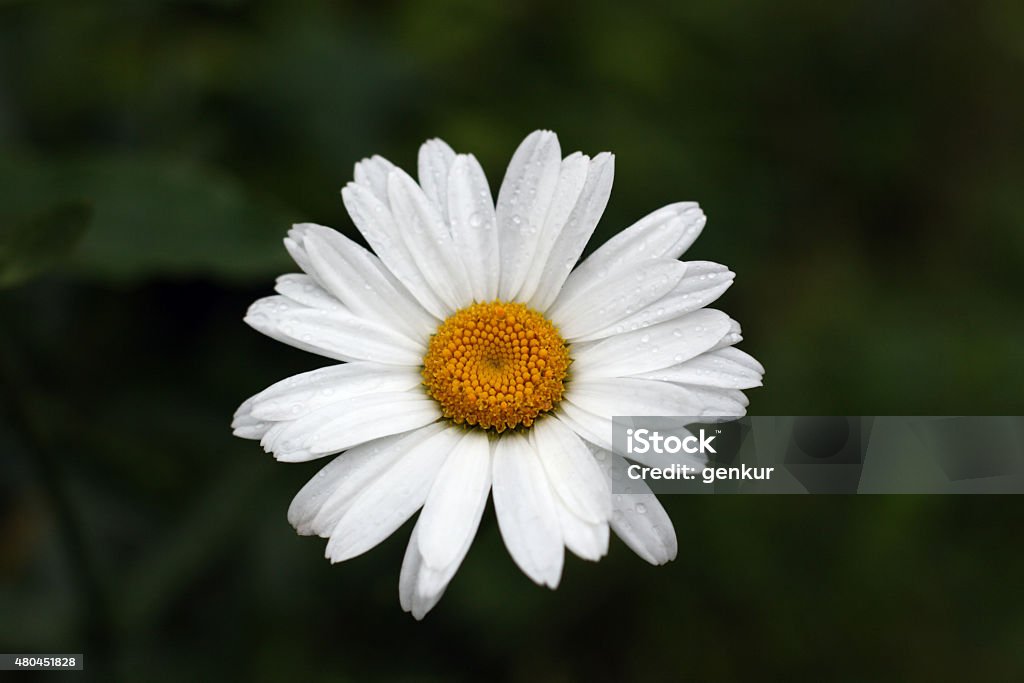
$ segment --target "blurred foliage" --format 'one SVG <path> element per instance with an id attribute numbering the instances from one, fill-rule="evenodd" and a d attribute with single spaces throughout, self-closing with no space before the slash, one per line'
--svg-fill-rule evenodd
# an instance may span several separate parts
<path id="1" fill-rule="evenodd" d="M 320 464 L 284 466 L 229 433 L 228 422 L 238 402 L 271 382 L 322 362 L 257 335 L 240 322 L 246 306 L 290 266 L 280 241 L 291 221 L 316 221 L 354 233 L 337 194 L 357 159 L 377 152 L 412 170 L 418 143 L 435 135 L 478 155 L 495 189 L 513 148 L 534 127 L 557 130 L 566 150 L 617 153 L 616 187 L 595 243 L 670 200 L 699 199 L 711 221 L 690 256 L 727 263 L 739 277 L 720 305 L 745 325 L 743 346 L 767 366 L 766 387 L 749 393 L 756 414 L 1022 414 L 1024 232 L 1024 7 L 1019 3 L 603 3 L 329 2 L 325 0 L 9 1 L 0 4 L 0 272 L 4 284 L 38 275 L 0 297 L 0 651 L 85 652 L 93 680 L 274 679 L 325 680 L 563 680 L 687 677 L 697 680 L 1018 680 L 1024 672 L 1024 554 L 1017 539 L 1024 513 L 1020 498 L 671 498 L 665 502 L 681 536 L 681 557 L 667 567 L 649 568 L 616 542 L 602 564 L 568 560 L 562 587 L 554 593 L 533 586 L 510 562 L 489 512 L 469 557 L 438 608 L 420 625 L 398 609 L 397 578 L 408 528 L 363 557 L 333 568 L 322 558 L 323 542 L 296 537 L 283 518 L 289 499 Z"/>
<path id="2" fill-rule="evenodd" d="M 36 215 L 28 216 L 8 216 L 0 221 L 0 288 L 16 285 L 36 274 L 60 263 L 77 244 L 85 230 L 91 215 L 91 206 L 85 202 L 79 201 L 59 204 Z"/>

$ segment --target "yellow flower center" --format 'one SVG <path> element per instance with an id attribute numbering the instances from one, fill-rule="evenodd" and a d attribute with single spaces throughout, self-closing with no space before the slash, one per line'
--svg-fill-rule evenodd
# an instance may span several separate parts
<path id="1" fill-rule="evenodd" d="M 530 427 L 539 415 L 552 409 L 561 399 L 570 359 L 567 346 L 555 326 L 542 315 L 521 304 L 496 301 L 488 303 L 477 303 L 457 311 L 441 324 L 431 339 L 424 361 L 423 378 L 428 394 L 440 403 L 444 416 L 459 424 L 467 424 L 499 432 L 521 426 Z"/>

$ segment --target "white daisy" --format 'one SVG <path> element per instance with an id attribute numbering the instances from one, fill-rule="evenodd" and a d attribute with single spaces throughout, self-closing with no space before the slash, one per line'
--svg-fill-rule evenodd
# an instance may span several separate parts
<path id="1" fill-rule="evenodd" d="M 660 565 L 676 557 L 677 543 L 671 520 L 648 488 L 635 495 L 611 495 L 612 415 L 744 415 L 744 389 L 761 385 L 762 366 L 733 345 L 741 340 L 739 325 L 722 312 L 705 308 L 730 286 L 734 274 L 717 263 L 677 260 L 701 232 L 706 218 L 695 202 L 672 203 L 616 235 L 573 270 L 608 201 L 613 177 L 612 154 L 562 156 L 557 137 L 548 130 L 529 134 L 512 158 L 495 205 L 483 171 L 473 155 L 457 154 L 441 140 L 427 141 L 419 151 L 419 182 L 378 155 L 355 164 L 355 180 L 342 190 L 345 206 L 373 253 L 330 228 L 308 224 L 294 225 L 284 243 L 303 273 L 280 276 L 276 295 L 256 301 L 244 320 L 272 338 L 343 363 L 288 378 L 251 397 L 238 409 L 232 426 L 236 435 L 257 440 L 279 460 L 295 463 L 338 453 L 295 497 L 287 516 L 298 532 L 328 538 L 326 555 L 333 563 L 360 555 L 387 538 L 422 507 L 407 548 L 398 585 L 402 607 L 419 619 L 436 604 L 467 553 L 491 491 L 501 534 L 514 562 L 536 583 L 554 588 L 560 582 L 565 550 L 594 561 L 607 553 L 610 528 L 647 562 Z"/>

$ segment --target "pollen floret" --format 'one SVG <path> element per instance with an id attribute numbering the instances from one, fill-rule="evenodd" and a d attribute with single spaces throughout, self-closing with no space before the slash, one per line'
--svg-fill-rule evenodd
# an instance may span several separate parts
<path id="1" fill-rule="evenodd" d="M 521 426 L 530 427 L 539 415 L 552 409 L 561 400 L 570 359 L 567 346 L 555 326 L 542 315 L 521 304 L 496 301 L 486 303 L 475 303 L 454 313 L 442 323 L 431 339 L 424 361 L 423 378 L 429 395 L 439 402 L 446 417 L 459 424 L 466 424 L 499 432 Z"/>

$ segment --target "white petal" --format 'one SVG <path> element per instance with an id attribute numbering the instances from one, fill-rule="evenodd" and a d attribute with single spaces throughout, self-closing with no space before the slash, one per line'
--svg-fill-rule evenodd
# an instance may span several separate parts
<path id="1" fill-rule="evenodd" d="M 271 421 L 293 420 L 333 403 L 361 395 L 384 392 L 400 392 L 412 390 L 423 381 L 417 368 L 402 366 L 385 365 L 367 362 L 355 362 L 327 367 L 296 375 L 276 383 L 253 397 L 250 413 L 257 419 Z"/>
<path id="2" fill-rule="evenodd" d="M 559 523 L 565 545 L 570 551 L 583 559 L 597 561 L 608 552 L 609 526 L 607 522 L 596 523 L 590 523 L 581 519 L 569 509 L 561 499 L 556 495 Z M 588 449 L 599 468 L 603 470 L 610 467 L 610 462 L 602 450 L 588 445 Z M 560 414 L 558 418 L 564 422 L 565 414 Z M 565 423 L 572 428 L 571 423 Z"/>
<path id="3" fill-rule="evenodd" d="M 672 383 L 690 394 L 703 408 L 700 415 L 704 417 L 726 418 L 743 417 L 746 413 L 746 408 L 749 404 L 749 400 L 741 390 L 735 389 L 725 389 L 714 387 L 706 387 Z"/>
<path id="4" fill-rule="evenodd" d="M 562 292 L 563 297 L 573 296 L 579 289 L 588 287 L 620 268 L 654 258 L 667 259 L 677 259 L 700 233 L 706 221 L 703 213 L 695 202 L 680 202 L 662 208 L 646 216 L 617 234 L 596 250 L 569 275 Z"/>
<path id="5" fill-rule="evenodd" d="M 568 426 L 582 438 L 588 442 L 610 450 L 612 446 L 612 416 L 598 416 L 577 406 L 566 396 L 560 403 L 556 414 L 558 418 Z"/>
<path id="6" fill-rule="evenodd" d="M 440 319 L 447 318 L 454 310 L 441 300 L 429 285 L 420 270 L 413 255 L 406 246 L 389 205 L 369 189 L 356 183 L 349 183 L 342 191 L 343 202 L 354 223 L 381 261 L 429 313 Z"/>
<path id="7" fill-rule="evenodd" d="M 648 562 L 655 565 L 661 565 L 676 557 L 678 546 L 673 524 L 661 504 L 643 480 L 631 480 L 616 483 L 613 498 L 614 511 L 611 526 L 616 533 L 635 553 Z M 619 471 L 624 471 L 626 464 L 619 455 L 609 454 L 617 463 L 615 467 Z"/>
<path id="8" fill-rule="evenodd" d="M 290 255 L 296 263 L 306 273 L 314 277 L 313 270 L 308 257 L 302 244 L 305 232 L 305 226 L 300 224 L 298 225 L 293 225 L 284 241 L 285 246 Z"/>
<path id="9" fill-rule="evenodd" d="M 721 349 L 730 347 L 741 342 L 743 339 L 741 332 L 741 326 L 737 321 L 730 319 L 729 332 L 709 351 L 715 351 Z"/>
<path id="10" fill-rule="evenodd" d="M 332 531 L 326 554 L 332 562 L 340 562 L 362 554 L 389 536 L 422 506 L 440 469 L 459 441 L 459 431 L 446 425 L 411 446 L 396 462 L 356 495 Z"/>
<path id="11" fill-rule="evenodd" d="M 262 439 L 273 424 L 271 423 L 252 417 L 251 411 L 254 403 L 254 398 L 248 398 L 236 411 L 231 426 L 235 436 L 248 439 Z"/>
<path id="12" fill-rule="evenodd" d="M 449 218 L 448 201 L 448 186 L 449 170 L 455 158 L 455 153 L 449 145 L 442 140 L 436 138 L 427 141 L 420 147 L 418 157 L 418 175 L 419 183 L 428 199 L 433 202 L 438 209 L 443 219 L 447 223 Z"/>
<path id="13" fill-rule="evenodd" d="M 683 362 L 712 348 L 730 329 L 729 317 L 718 310 L 702 309 L 682 317 L 645 328 L 613 336 L 592 344 L 574 347 L 573 376 L 584 378 L 627 376 L 660 369 Z"/>
<path id="14" fill-rule="evenodd" d="M 536 251 L 530 263 L 528 273 L 516 297 L 520 301 L 529 301 L 533 297 L 547 267 L 556 267 L 549 264 L 551 253 L 577 203 L 586 181 L 590 164 L 590 157 L 577 152 L 564 158 L 561 163 L 558 182 L 545 220 L 538 236 Z"/>
<path id="15" fill-rule="evenodd" d="M 566 547 L 577 556 L 585 560 L 596 561 L 602 558 L 608 552 L 609 532 L 609 526 L 606 522 L 595 524 L 585 522 L 574 514 L 563 504 L 559 500 L 558 507 L 558 515 L 561 533 Z"/>
<path id="16" fill-rule="evenodd" d="M 565 505 L 584 521 L 595 524 L 605 522 L 610 515 L 610 503 L 609 490 L 598 466 L 586 446 L 574 432 L 557 418 L 550 417 L 536 422 L 531 432 L 534 448 L 538 454 L 554 490 Z"/>
<path id="17" fill-rule="evenodd" d="M 511 300 L 521 288 L 529 271 L 536 250 L 539 233 L 544 223 L 558 182 L 561 163 L 560 147 L 556 135 L 549 131 L 534 131 L 522 142 L 512 157 L 498 195 L 496 211 L 500 245 L 501 265 L 499 297 L 504 300 Z"/>
<path id="18" fill-rule="evenodd" d="M 725 389 L 746 389 L 761 386 L 764 369 L 753 357 L 738 349 L 728 347 L 699 355 L 685 362 L 659 370 L 637 375 L 637 377 L 667 381 L 696 386 L 701 386 Z"/>
<path id="19" fill-rule="evenodd" d="M 537 310 L 545 312 L 557 296 L 562 286 L 593 233 L 610 197 L 614 174 L 614 157 L 609 153 L 600 153 L 590 161 L 587 179 L 576 205 L 568 220 L 565 228 L 559 235 L 551 249 L 547 265 L 530 303 Z"/>
<path id="20" fill-rule="evenodd" d="M 419 601 L 415 590 L 419 575 L 423 566 L 421 553 L 419 553 L 417 535 L 418 522 L 414 527 L 404 555 L 399 580 L 399 592 L 400 604 L 404 612 L 414 612 L 415 618 L 419 620 L 433 607 L 440 598 L 440 594 L 432 596 L 433 600 L 427 600 Z"/>
<path id="21" fill-rule="evenodd" d="M 329 292 L 321 287 L 317 280 L 307 274 L 288 274 L 277 277 L 275 291 L 302 306 L 330 310 L 344 310 L 345 308 L 338 299 Z"/>
<path id="22" fill-rule="evenodd" d="M 317 279 L 355 315 L 400 330 L 412 339 L 424 339 L 435 330 L 439 321 L 428 313 L 387 270 L 378 258 L 337 231 L 312 224 L 303 241 Z"/>
<path id="23" fill-rule="evenodd" d="M 502 536 L 512 558 L 524 573 L 537 584 L 556 588 L 561 576 L 564 553 L 556 500 L 540 460 L 525 436 L 512 433 L 499 437 L 494 450 L 493 475 L 493 491 L 495 511 Z"/>
<path id="24" fill-rule="evenodd" d="M 423 426 L 441 417 L 437 402 L 419 392 L 402 392 L 378 393 L 361 396 L 331 405 L 323 410 L 335 409 L 336 416 L 307 444 L 312 453 L 319 454 L 336 452 L 353 446 L 372 438 L 401 432 Z"/>
<path id="25" fill-rule="evenodd" d="M 454 244 L 466 269 L 475 301 L 491 301 L 497 297 L 500 267 L 499 245 L 495 209 L 487 180 L 479 163 L 472 155 L 458 155 L 452 163 L 447 186 L 449 218 Z"/>
<path id="26" fill-rule="evenodd" d="M 257 300 L 251 305 L 244 321 L 257 330 L 279 341 L 330 358 L 347 361 L 363 360 L 396 365 L 419 365 L 425 352 L 424 345 L 383 324 L 361 318 L 342 308 L 331 310 L 304 307 L 283 296 L 272 296 Z"/>
<path id="27" fill-rule="evenodd" d="M 262 442 L 265 449 L 272 451 L 277 459 L 285 461 L 302 461 L 341 451 L 370 440 L 411 430 L 428 424 L 441 417 L 437 402 L 418 392 L 390 392 L 358 396 L 328 405 L 292 422 L 279 424 L 286 425 L 280 431 L 270 430 Z"/>
<path id="28" fill-rule="evenodd" d="M 438 298 L 446 304 L 449 309 L 456 310 L 471 302 L 472 296 L 465 270 L 456 252 L 449 229 L 435 205 L 430 201 L 413 179 L 398 168 L 390 174 L 388 188 L 394 218 L 400 228 L 400 234 L 424 279 Z"/>
<path id="29" fill-rule="evenodd" d="M 704 307 L 713 302 L 732 285 L 734 274 L 724 266 L 708 262 L 685 262 L 685 275 L 666 295 L 644 306 L 635 312 L 581 337 L 575 341 L 591 341 L 673 320 Z M 651 260 L 644 263 L 653 264 L 659 262 Z"/>
<path id="30" fill-rule="evenodd" d="M 355 182 L 365 188 L 385 206 L 390 206 L 387 194 L 387 178 L 390 172 L 396 168 L 393 163 L 378 155 L 362 160 L 355 165 L 354 174 Z"/>
<path id="31" fill-rule="evenodd" d="M 470 548 L 475 532 L 465 538 L 454 561 L 440 570 L 432 569 L 424 563 L 419 548 L 419 521 L 417 521 L 408 544 L 401 571 L 399 585 L 400 603 L 404 611 L 411 612 L 416 620 L 421 620 L 438 602 Z"/>
<path id="32" fill-rule="evenodd" d="M 479 430 L 470 430 L 465 433 L 440 470 L 427 498 L 418 523 L 419 548 L 427 567 L 441 571 L 457 560 L 466 538 L 474 535 L 485 505 L 491 485 L 491 454 L 488 436 Z"/>
<path id="33" fill-rule="evenodd" d="M 630 378 L 598 378 L 573 380 L 566 398 L 584 410 L 601 417 L 630 416 L 678 416 L 699 417 L 712 414 L 692 391 L 680 386 L 665 382 Z"/>
<path id="34" fill-rule="evenodd" d="M 323 266 L 315 267 L 306 243 L 308 237 L 318 235 L 334 247 L 350 243 L 367 258 L 379 274 L 368 273 L 368 283 L 375 283 L 382 278 L 389 284 L 383 288 L 390 296 L 393 292 L 404 301 L 410 301 L 412 306 L 419 308 L 405 289 L 376 256 L 356 245 L 333 229 L 308 223 L 301 223 L 292 225 L 284 242 L 290 254 L 306 275 L 286 275 L 279 278 L 276 289 L 282 294 L 308 307 L 330 309 L 351 308 L 343 305 L 337 293 L 332 293 L 330 281 L 324 277 Z M 411 312 L 415 318 L 430 315 L 421 310 Z M 347 271 L 348 267 L 344 265 L 343 270 Z M 360 283 L 364 288 L 367 283 Z"/>
<path id="35" fill-rule="evenodd" d="M 589 288 L 581 291 L 574 297 L 566 299 L 559 298 L 546 314 L 558 326 L 563 338 L 571 341 L 588 339 L 591 335 L 631 317 L 637 312 L 657 301 L 675 288 L 687 271 L 687 264 L 672 260 L 653 260 L 621 269 Z"/>
<path id="36" fill-rule="evenodd" d="M 337 522 L 357 494 L 374 481 L 414 445 L 419 443 L 441 427 L 439 423 L 414 431 L 382 438 L 360 445 L 334 458 L 313 477 L 296 495 L 288 509 L 288 520 L 300 534 L 329 536 Z"/>

